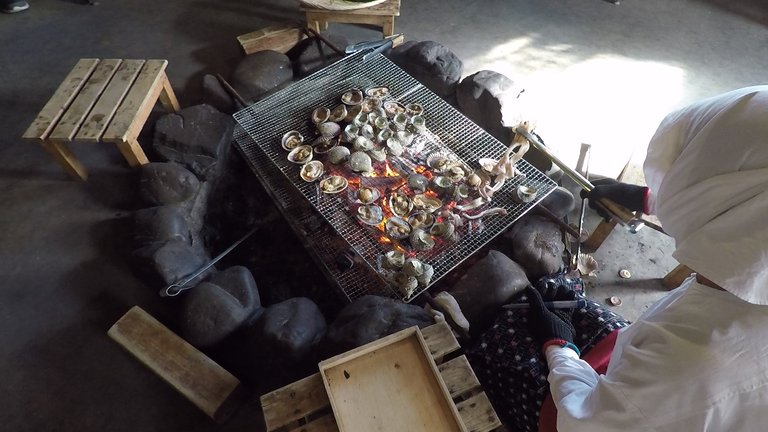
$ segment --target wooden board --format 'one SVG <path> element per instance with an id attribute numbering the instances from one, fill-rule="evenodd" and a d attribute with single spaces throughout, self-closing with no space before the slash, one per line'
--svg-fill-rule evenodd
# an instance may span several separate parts
<path id="1" fill-rule="evenodd" d="M 75 66 L 66 77 L 29 127 L 23 135 L 24 139 L 32 139 L 45 140 L 50 132 L 56 125 L 62 115 L 69 106 L 98 64 L 99 59 L 80 59 Z"/>
<path id="2" fill-rule="evenodd" d="M 83 124 L 75 139 L 90 142 L 98 142 L 123 99 L 134 82 L 141 68 L 144 64 L 144 60 L 124 60 L 100 98 Z"/>
<path id="3" fill-rule="evenodd" d="M 303 31 L 295 27 L 287 27 L 271 26 L 253 32 L 238 36 L 237 38 L 245 54 L 249 55 L 259 51 L 270 50 L 284 53 L 288 51 L 301 41 L 307 37 Z"/>
<path id="4" fill-rule="evenodd" d="M 390 0 L 377 3 L 372 5 L 371 3 L 363 7 L 359 8 L 344 10 L 337 10 L 327 7 L 321 7 L 317 3 L 324 2 L 329 3 L 335 0 L 318 0 L 315 4 L 309 4 L 309 2 L 302 2 L 299 9 L 300 11 L 309 12 L 319 12 L 340 15 L 346 14 L 361 15 L 390 15 L 399 16 L 400 8 L 400 0 Z"/>
<path id="5" fill-rule="evenodd" d="M 364 431 L 408 431 L 413 432 L 426 431 L 466 431 L 456 408 L 431 356 L 418 328 L 414 327 L 378 340 L 320 363 L 320 370 L 339 430 L 343 432 Z"/>
<path id="6" fill-rule="evenodd" d="M 168 329 L 138 306 L 134 306 L 108 330 L 108 335 L 145 365 L 197 406 L 214 420 L 223 420 L 227 415 L 240 384 L 239 380 L 208 357 Z"/>
<path id="7" fill-rule="evenodd" d="M 148 117 L 162 90 L 163 79 L 165 78 L 164 71 L 167 65 L 167 60 L 147 60 L 134 84 L 120 106 L 111 123 L 104 134 L 102 140 L 109 142 L 120 142 L 129 141 L 137 138 L 143 125 Z"/>

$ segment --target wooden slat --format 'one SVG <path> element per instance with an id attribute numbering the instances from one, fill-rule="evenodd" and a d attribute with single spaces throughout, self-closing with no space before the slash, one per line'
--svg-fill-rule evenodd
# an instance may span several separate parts
<path id="1" fill-rule="evenodd" d="M 299 42 L 306 38 L 306 34 L 298 28 L 291 27 L 270 26 L 253 32 L 238 36 L 237 39 L 246 55 L 265 50 L 271 50 L 284 53 L 289 50 Z"/>
<path id="2" fill-rule="evenodd" d="M 680 286 L 684 280 L 690 276 L 694 271 L 690 268 L 682 264 L 679 264 L 664 277 L 662 281 L 663 286 L 668 289 L 674 289 Z"/>
<path id="3" fill-rule="evenodd" d="M 321 375 L 317 373 L 260 397 L 265 420 L 267 431 L 273 431 L 294 421 L 301 419 L 330 405 Z"/>
<path id="4" fill-rule="evenodd" d="M 486 394 L 484 392 L 473 396 L 464 401 L 457 403 L 456 405 L 463 422 L 468 432 L 485 432 L 493 430 L 501 426 L 501 422 L 495 412 Z"/>
<path id="5" fill-rule="evenodd" d="M 240 385 L 239 380 L 198 350 L 168 329 L 138 306 L 134 306 L 108 330 L 108 335 L 164 380 L 212 418 L 219 421 L 220 409 Z"/>
<path id="6" fill-rule="evenodd" d="M 90 142 L 98 142 L 123 99 L 126 95 L 137 77 L 141 68 L 145 62 L 144 60 L 124 60 L 116 72 L 114 76 L 83 124 L 75 139 Z"/>
<path id="7" fill-rule="evenodd" d="M 137 138 L 141 128 L 144 124 L 159 96 L 162 86 L 163 73 L 167 65 L 167 60 L 147 60 L 134 84 L 120 106 L 111 123 L 104 134 L 102 140 L 109 142 L 122 142 Z"/>
<path id="8" fill-rule="evenodd" d="M 116 59 L 106 59 L 101 61 L 84 86 L 59 121 L 57 125 L 48 137 L 49 140 L 64 141 L 71 141 L 79 129 L 91 109 L 96 103 L 102 93 L 107 86 L 122 60 Z"/>
<path id="9" fill-rule="evenodd" d="M 322 417 L 304 425 L 298 427 L 290 430 L 290 432 L 338 432 L 339 430 L 334 417 L 333 414 L 329 414 Z"/>
<path id="10" fill-rule="evenodd" d="M 44 139 L 41 144 L 57 161 L 68 173 L 76 179 L 84 181 L 87 180 L 87 173 L 85 169 L 82 165 L 76 158 L 69 148 L 67 144 L 62 142 L 52 142 Z"/>
<path id="11" fill-rule="evenodd" d="M 51 130 L 55 127 L 59 119 L 83 86 L 88 78 L 94 70 L 99 62 L 99 59 L 80 59 L 78 62 L 59 86 L 55 92 L 23 135 L 24 139 L 37 139 L 42 140 L 46 139 Z"/>
<path id="12" fill-rule="evenodd" d="M 438 369 L 452 397 L 455 398 L 471 390 L 480 388 L 480 384 L 466 357 L 463 355 L 439 365 Z"/>
<path id="13" fill-rule="evenodd" d="M 450 329 L 450 327 L 445 322 L 441 322 L 422 329 L 422 335 L 431 354 L 436 361 L 438 361 L 448 354 L 459 350 L 460 346 L 457 340 Z"/>
<path id="14" fill-rule="evenodd" d="M 318 9 L 304 4 L 300 4 L 300 11 L 318 13 L 320 12 L 333 15 L 341 15 L 345 14 L 354 15 L 390 15 L 399 16 L 401 0 L 391 0 L 377 5 L 359 9 L 347 10 L 330 10 Z"/>

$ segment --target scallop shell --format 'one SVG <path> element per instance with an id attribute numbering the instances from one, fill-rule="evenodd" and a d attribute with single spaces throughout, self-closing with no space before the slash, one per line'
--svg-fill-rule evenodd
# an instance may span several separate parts
<path id="1" fill-rule="evenodd" d="M 371 140 L 363 136 L 359 136 L 354 139 L 353 145 L 353 149 L 357 151 L 366 151 L 370 150 L 374 148 L 374 144 Z"/>
<path id="2" fill-rule="evenodd" d="M 311 160 L 313 156 L 313 150 L 311 146 L 307 145 L 301 145 L 291 151 L 288 155 L 288 160 L 294 163 L 303 165 Z"/>
<path id="3" fill-rule="evenodd" d="M 425 229 L 429 228 L 433 224 L 435 220 L 434 216 L 430 213 L 423 211 L 416 211 L 409 217 L 408 221 L 410 225 L 414 228 L 419 229 Z"/>
<path id="4" fill-rule="evenodd" d="M 357 218 L 362 222 L 369 225 L 378 225 L 383 219 L 383 212 L 380 206 L 373 205 L 364 205 L 357 208 Z"/>
<path id="5" fill-rule="evenodd" d="M 362 109 L 363 112 L 367 113 L 375 110 L 381 106 L 381 101 L 382 100 L 371 97 L 366 97 L 363 101 L 361 105 Z"/>
<path id="6" fill-rule="evenodd" d="M 334 122 L 338 122 L 342 121 L 346 118 L 347 114 L 347 108 L 345 104 L 340 104 L 334 108 L 331 112 L 329 117 L 329 121 Z"/>
<path id="7" fill-rule="evenodd" d="M 356 196 L 357 196 L 357 201 L 363 204 L 370 204 L 377 200 L 380 196 L 379 189 L 366 187 L 362 187 L 358 189 Z"/>
<path id="8" fill-rule="evenodd" d="M 423 230 L 419 229 L 414 229 L 409 236 L 411 245 L 414 249 L 423 251 L 432 249 L 435 244 L 434 238 L 430 234 Z"/>
<path id="9" fill-rule="evenodd" d="M 399 113 L 405 113 L 405 106 L 404 106 L 398 102 L 394 101 L 388 101 L 383 104 L 383 108 L 384 108 L 388 116 L 393 117 Z"/>
<path id="10" fill-rule="evenodd" d="M 346 189 L 348 185 L 347 179 L 341 176 L 331 176 L 324 179 L 320 182 L 320 188 L 323 193 L 330 194 L 335 194 L 340 192 Z"/>
<path id="11" fill-rule="evenodd" d="M 429 184 L 429 180 L 425 176 L 415 173 L 408 175 L 407 183 L 408 187 L 414 191 L 423 192 L 425 191 Z"/>
<path id="12" fill-rule="evenodd" d="M 339 164 L 343 163 L 348 159 L 350 155 L 350 151 L 347 147 L 341 146 L 337 146 L 333 148 L 328 152 L 328 157 L 329 161 L 333 164 Z"/>
<path id="13" fill-rule="evenodd" d="M 394 250 L 388 252 L 384 254 L 384 258 L 383 263 L 385 268 L 394 269 L 400 269 L 404 265 L 405 259 L 405 254 L 400 251 Z"/>
<path id="14" fill-rule="evenodd" d="M 379 162 L 383 162 L 387 159 L 387 154 L 385 150 L 381 149 L 372 149 L 367 152 L 373 161 Z"/>
<path id="15" fill-rule="evenodd" d="M 367 96 L 380 99 L 389 96 L 390 93 L 388 88 L 386 87 L 371 87 L 373 88 L 369 88 L 364 92 Z"/>
<path id="16" fill-rule="evenodd" d="M 397 192 L 390 196 L 389 203 L 390 209 L 395 215 L 403 217 L 408 215 L 413 207 L 412 201 L 404 194 Z"/>
<path id="17" fill-rule="evenodd" d="M 426 162 L 429 167 L 434 171 L 439 173 L 443 173 L 456 164 L 456 161 L 450 158 L 442 153 L 434 153 L 429 155 Z"/>
<path id="18" fill-rule="evenodd" d="M 416 194 L 412 199 L 413 206 L 418 209 L 424 210 L 428 212 L 432 212 L 440 208 L 443 204 L 441 200 L 437 198 L 424 194 Z"/>
<path id="19" fill-rule="evenodd" d="M 353 89 L 346 92 L 341 96 L 341 100 L 344 104 L 349 105 L 358 105 L 362 103 L 364 99 L 364 95 L 359 89 Z"/>
<path id="20" fill-rule="evenodd" d="M 373 170 L 372 163 L 370 156 L 364 152 L 360 151 L 356 151 L 350 155 L 349 164 L 350 169 L 355 172 L 369 172 Z"/>
<path id="21" fill-rule="evenodd" d="M 386 142 L 386 147 L 388 153 L 394 156 L 401 156 L 404 150 L 402 144 L 399 139 L 393 138 L 389 138 Z"/>
<path id="22" fill-rule="evenodd" d="M 405 113 L 409 115 L 410 116 L 423 115 L 424 111 L 424 109 L 422 105 L 418 103 L 410 103 L 405 106 Z"/>
<path id="23" fill-rule="evenodd" d="M 313 146 L 315 154 L 324 154 L 328 153 L 331 149 L 335 148 L 339 143 L 338 137 L 330 140 L 326 140 L 321 137 L 313 141 Z"/>
<path id="24" fill-rule="evenodd" d="M 311 120 L 316 124 L 321 124 L 329 119 L 331 113 L 329 109 L 324 107 L 319 107 L 312 111 Z"/>
<path id="25" fill-rule="evenodd" d="M 284 134 L 281 140 L 281 144 L 282 148 L 288 151 L 291 151 L 303 143 L 303 138 L 302 134 L 299 131 L 293 130 Z"/>
<path id="26" fill-rule="evenodd" d="M 312 182 L 320 178 L 324 173 L 324 167 L 321 161 L 310 161 L 302 166 L 300 172 L 300 176 L 304 181 L 308 182 Z"/>
<path id="27" fill-rule="evenodd" d="M 317 126 L 318 130 L 323 137 L 327 139 L 333 138 L 337 136 L 341 133 L 342 129 L 338 123 L 330 122 L 326 122 L 320 124 Z"/>
<path id="28" fill-rule="evenodd" d="M 406 299 L 412 296 L 418 286 L 418 282 L 416 278 L 408 275 L 402 272 L 398 272 L 394 279 L 394 283 Z"/>
<path id="29" fill-rule="evenodd" d="M 452 239 L 455 232 L 455 227 L 451 222 L 436 222 L 430 229 L 430 234 L 436 237 L 448 239 Z"/>
<path id="30" fill-rule="evenodd" d="M 412 230 L 408 222 L 401 218 L 396 216 L 395 216 L 388 219 L 385 225 L 385 231 L 387 235 L 391 238 L 396 239 L 403 239 L 408 238 Z"/>

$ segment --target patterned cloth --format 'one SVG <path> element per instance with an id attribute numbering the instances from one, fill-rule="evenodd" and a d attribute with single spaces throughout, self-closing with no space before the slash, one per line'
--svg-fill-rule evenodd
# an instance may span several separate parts
<path id="1" fill-rule="evenodd" d="M 504 424 L 513 431 L 537 431 L 539 415 L 543 401 L 550 391 L 547 380 L 548 370 L 545 357 L 540 351 L 540 346 L 531 336 L 528 329 L 528 309 L 505 311 L 498 316 L 493 326 L 482 335 L 479 339 L 467 352 L 467 356 L 479 380 Z M 608 310 L 604 306 L 587 299 L 587 304 L 584 308 L 575 310 L 571 321 L 575 329 L 574 342 L 584 354 L 610 333 L 631 324 L 620 316 Z M 512 302 L 527 302 L 524 292 L 512 299 Z"/>

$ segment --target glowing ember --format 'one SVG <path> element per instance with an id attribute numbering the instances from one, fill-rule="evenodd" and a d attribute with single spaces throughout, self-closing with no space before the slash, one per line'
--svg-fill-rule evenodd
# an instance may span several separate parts
<path id="1" fill-rule="evenodd" d="M 392 240 L 384 236 L 382 236 L 379 238 L 379 242 L 382 243 L 387 244 L 392 243 Z"/>
<path id="2" fill-rule="evenodd" d="M 428 167 L 421 165 L 415 167 L 414 171 L 419 174 L 431 180 L 433 176 L 433 174 Z"/>
<path id="3" fill-rule="evenodd" d="M 398 172 L 392 169 L 389 163 L 389 161 L 385 161 L 384 163 L 385 169 L 385 176 L 388 177 L 399 177 L 400 175 Z"/>
<path id="4" fill-rule="evenodd" d="M 438 196 L 439 195 L 435 192 L 431 190 L 428 190 L 424 192 L 424 195 L 434 198 L 437 198 Z"/>

